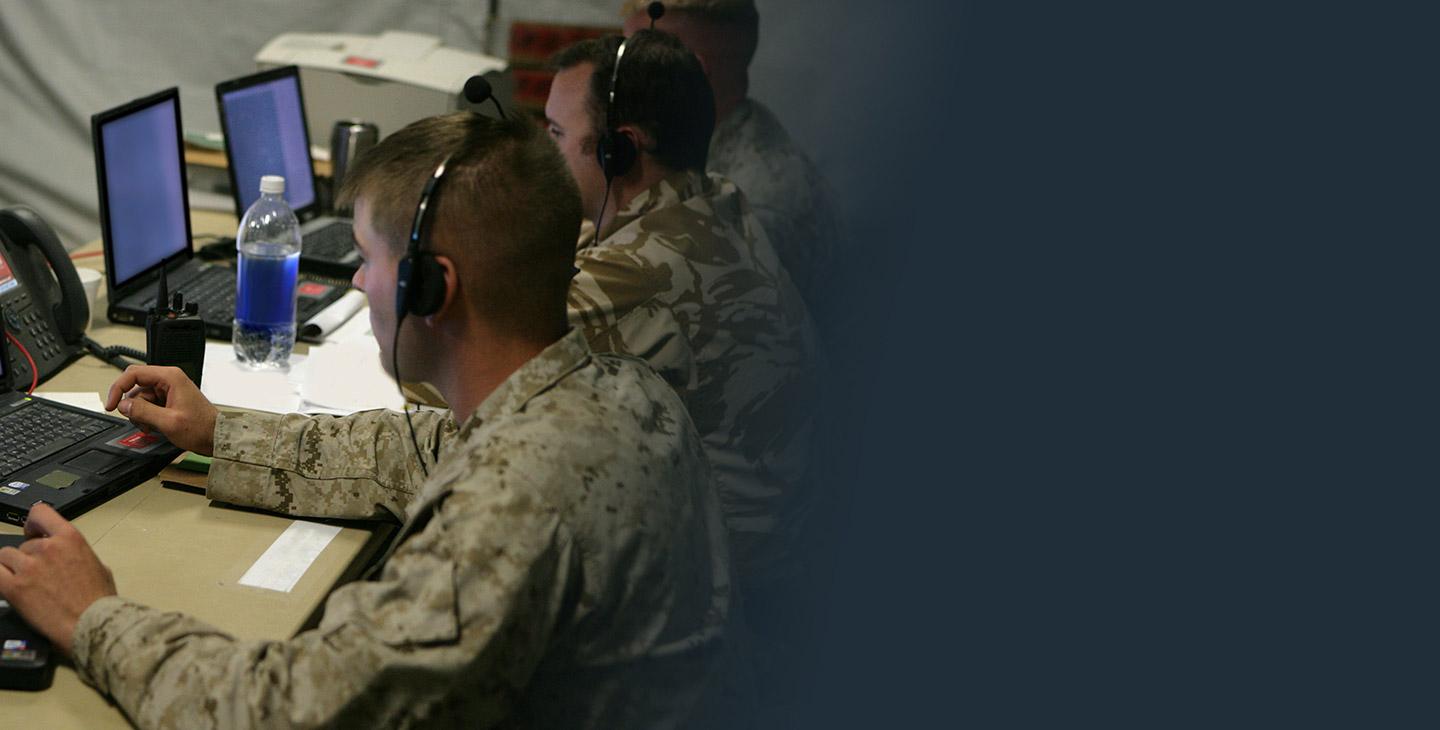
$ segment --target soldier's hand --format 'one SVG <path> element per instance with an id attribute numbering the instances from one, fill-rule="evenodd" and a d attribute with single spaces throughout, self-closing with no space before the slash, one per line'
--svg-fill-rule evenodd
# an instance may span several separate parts
<path id="1" fill-rule="evenodd" d="M 74 634 L 80 617 L 88 607 L 101 598 L 116 595 L 113 575 L 99 560 L 82 535 L 53 509 L 42 502 L 31 507 L 25 527 L 26 540 L 18 548 L 10 547 L 0 549 L 0 593 L 28 623 L 67 655 L 72 655 Z"/>
<path id="2" fill-rule="evenodd" d="M 177 447 L 205 456 L 213 456 L 213 439 L 217 410 L 186 375 L 179 368 L 132 365 L 112 384 L 105 403 L 106 410 L 116 409 L 144 431 L 158 430 Z"/>

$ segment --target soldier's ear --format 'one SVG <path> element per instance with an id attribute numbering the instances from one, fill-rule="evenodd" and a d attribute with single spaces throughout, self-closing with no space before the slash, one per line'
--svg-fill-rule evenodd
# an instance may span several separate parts
<path id="1" fill-rule="evenodd" d="M 653 139 L 641 129 L 633 125 L 625 124 L 616 128 L 617 133 L 629 138 L 634 145 L 637 151 L 643 153 L 653 153 L 654 148 Z"/>

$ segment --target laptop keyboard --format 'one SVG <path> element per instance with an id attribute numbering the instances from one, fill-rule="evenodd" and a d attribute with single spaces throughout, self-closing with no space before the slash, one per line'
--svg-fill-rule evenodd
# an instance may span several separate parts
<path id="1" fill-rule="evenodd" d="M 83 439 L 110 428 L 114 422 L 50 406 L 41 401 L 33 401 L 27 406 L 21 406 L 0 417 L 0 476 L 7 475 L 29 466 L 58 452 Z"/>
<path id="2" fill-rule="evenodd" d="M 170 283 L 170 292 L 179 291 L 183 293 L 185 301 L 198 303 L 201 317 L 208 323 L 220 323 L 228 327 L 235 317 L 236 288 L 235 269 L 221 266 L 210 266 L 200 270 L 199 274 L 180 283 Z M 304 323 L 321 311 L 333 298 L 318 299 L 311 296 L 299 296 L 297 300 L 297 323 Z M 153 288 L 150 296 L 142 303 L 143 308 L 148 309 L 154 306 Z"/>
<path id="3" fill-rule="evenodd" d="M 353 236 L 353 225 L 338 221 L 311 232 L 304 237 L 302 244 L 304 257 L 338 261 L 345 261 L 355 250 L 355 240 Z"/>

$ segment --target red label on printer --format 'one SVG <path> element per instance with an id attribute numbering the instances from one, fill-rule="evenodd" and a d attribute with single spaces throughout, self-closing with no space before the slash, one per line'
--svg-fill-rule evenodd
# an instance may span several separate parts
<path id="1" fill-rule="evenodd" d="M 377 68 L 381 64 L 380 60 L 351 55 L 345 58 L 341 63 L 371 69 Z"/>

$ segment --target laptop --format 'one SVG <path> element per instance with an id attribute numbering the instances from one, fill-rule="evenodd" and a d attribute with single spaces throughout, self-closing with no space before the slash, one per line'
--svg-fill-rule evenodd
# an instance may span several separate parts
<path id="1" fill-rule="evenodd" d="M 22 525 L 32 504 L 42 500 L 69 518 L 156 475 L 181 452 L 158 434 L 144 434 L 126 420 L 13 391 L 12 374 L 7 348 L 0 348 L 0 519 Z M 0 342 L 3 338 L 4 317 L 0 312 Z"/>
<path id="2" fill-rule="evenodd" d="M 167 272 L 169 292 L 181 292 L 187 302 L 198 302 L 207 337 L 227 340 L 231 338 L 236 290 L 235 268 L 196 260 L 190 224 L 178 89 L 172 88 L 92 116 L 91 122 L 96 164 L 99 207 L 109 300 L 107 315 L 111 322 L 143 326 L 156 297 L 160 272 Z M 297 319 L 301 326 L 345 293 L 347 284 L 302 276 L 298 284 Z"/>
<path id="3" fill-rule="evenodd" d="M 286 180 L 284 197 L 301 222 L 302 244 L 300 270 L 337 278 L 351 278 L 360 264 L 351 219 L 322 216 L 316 186 L 298 67 L 286 66 L 223 82 L 215 86 L 237 219 L 259 198 L 259 184 L 263 175 L 282 174 Z"/>

